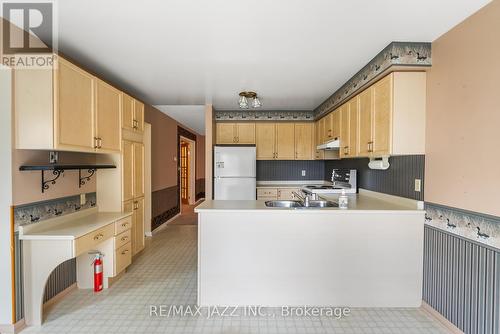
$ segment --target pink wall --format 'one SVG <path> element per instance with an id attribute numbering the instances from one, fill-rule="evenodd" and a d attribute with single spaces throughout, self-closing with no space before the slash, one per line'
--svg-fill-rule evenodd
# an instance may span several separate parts
<path id="1" fill-rule="evenodd" d="M 79 189 L 79 181 L 78 170 L 72 171 L 65 171 L 57 180 L 55 185 L 50 184 L 50 188 L 43 193 L 41 191 L 41 171 L 19 171 L 19 166 L 26 164 L 39 164 L 48 163 L 48 151 L 26 150 L 13 150 L 13 165 L 12 169 L 13 179 L 13 205 L 18 205 L 69 196 L 96 191 L 96 176 L 93 176 L 90 181 Z M 59 152 L 59 163 L 95 163 L 95 155 L 83 153 Z M 50 171 L 46 171 L 45 175 L 47 179 L 53 178 Z"/>
<path id="2" fill-rule="evenodd" d="M 499 107 L 500 49 L 500 1 L 494 1 L 432 43 L 432 65 L 427 78 L 427 101 L 425 201 L 493 215 L 500 216 L 500 147 L 500 111 Z"/>

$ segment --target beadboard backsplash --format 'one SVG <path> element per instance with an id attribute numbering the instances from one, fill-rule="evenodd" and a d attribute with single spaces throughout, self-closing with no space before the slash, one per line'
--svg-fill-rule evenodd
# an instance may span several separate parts
<path id="1" fill-rule="evenodd" d="M 406 156 L 393 156 L 389 158 L 390 166 L 388 170 L 373 170 L 368 168 L 369 158 L 360 158 L 336 160 L 329 160 L 325 162 L 325 180 L 331 180 L 332 169 L 336 168 L 357 169 L 358 173 L 358 187 L 364 189 L 417 200 L 424 200 L 424 179 L 425 155 L 408 155 Z M 416 192 L 414 188 L 416 178 L 421 180 L 421 192 Z"/>
<path id="2" fill-rule="evenodd" d="M 257 181 L 277 181 L 324 180 L 324 161 L 298 160 L 258 160 L 256 165 L 257 167 Z M 305 170 L 305 176 L 302 176 L 302 171 Z"/>

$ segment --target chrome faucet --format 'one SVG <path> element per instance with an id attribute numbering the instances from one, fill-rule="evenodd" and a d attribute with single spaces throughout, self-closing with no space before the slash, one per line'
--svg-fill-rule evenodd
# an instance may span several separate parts
<path id="1" fill-rule="evenodd" d="M 297 197 L 299 198 L 303 205 L 303 206 L 308 207 L 309 205 L 309 201 L 312 200 L 314 201 L 318 199 L 317 193 L 316 195 L 315 193 L 308 195 L 310 194 L 306 194 L 303 196 L 294 191 L 293 194 Z"/>

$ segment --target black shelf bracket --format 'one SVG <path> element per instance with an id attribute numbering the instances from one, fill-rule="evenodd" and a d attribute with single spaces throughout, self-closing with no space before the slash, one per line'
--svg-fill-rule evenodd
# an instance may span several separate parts
<path id="1" fill-rule="evenodd" d="M 83 170 L 79 169 L 79 188 L 81 188 L 86 182 L 90 181 L 91 177 L 95 174 L 96 170 L 91 168 L 86 171 L 90 174 L 83 177 L 82 176 L 82 171 Z"/>
<path id="2" fill-rule="evenodd" d="M 62 169 L 55 169 L 51 172 L 54 176 L 55 177 L 49 180 L 45 180 L 44 170 L 41 170 L 41 189 L 42 193 L 43 193 L 50 188 L 49 184 L 55 185 L 56 184 L 56 180 L 64 173 L 64 170 Z"/>

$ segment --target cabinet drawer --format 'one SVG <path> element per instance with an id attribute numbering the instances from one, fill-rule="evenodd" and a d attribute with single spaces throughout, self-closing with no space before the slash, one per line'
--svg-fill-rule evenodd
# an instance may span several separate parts
<path id="1" fill-rule="evenodd" d="M 95 248 L 95 246 L 104 241 L 114 236 L 114 224 L 109 224 L 95 231 L 78 238 L 75 241 L 75 256 L 77 256 L 84 252 L 89 251 Z"/>
<path id="2" fill-rule="evenodd" d="M 114 274 L 116 275 L 123 271 L 123 270 L 131 264 L 132 254 L 131 242 L 129 242 L 119 248 L 115 251 L 115 259 L 114 257 L 115 269 Z"/>
<path id="3" fill-rule="evenodd" d="M 258 188 L 257 191 L 257 197 L 277 197 L 278 190 L 275 188 Z"/>
<path id="4" fill-rule="evenodd" d="M 132 225 L 132 216 L 128 216 L 128 217 L 122 219 L 116 222 L 115 223 L 115 235 L 117 235 L 125 231 L 126 230 L 131 229 Z"/>
<path id="5" fill-rule="evenodd" d="M 274 197 L 270 196 L 259 196 L 258 195 L 257 200 L 267 200 L 265 201 L 273 200 L 277 200 L 277 198 L 275 195 Z"/>
<path id="6" fill-rule="evenodd" d="M 283 188 L 285 189 L 278 189 L 278 199 L 281 200 L 295 200 L 299 199 L 295 196 L 294 192 L 299 193 L 300 195 L 301 190 L 299 189 L 287 188 Z"/>
<path id="7" fill-rule="evenodd" d="M 126 243 L 131 242 L 131 230 L 129 229 L 114 237 L 116 238 L 115 239 L 115 247 L 113 248 L 117 249 L 121 247 L 126 244 Z"/>

